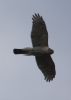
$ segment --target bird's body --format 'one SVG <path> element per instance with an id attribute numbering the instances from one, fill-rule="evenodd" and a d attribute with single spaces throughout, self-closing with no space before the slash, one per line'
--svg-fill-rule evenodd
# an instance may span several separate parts
<path id="1" fill-rule="evenodd" d="M 50 81 L 54 79 L 52 78 L 54 78 L 56 74 L 55 65 L 51 57 L 51 54 L 55 52 L 53 50 L 49 48 L 48 41 L 48 31 L 47 31 L 45 23 L 42 17 L 43 16 L 38 15 L 40 14 L 37 14 L 33 15 L 33 19 L 32 17 L 33 23 L 32 28 L 31 37 L 33 48 L 29 48 L 19 49 L 14 49 L 14 53 L 17 54 L 21 54 L 34 55 L 39 69 L 40 69 L 44 76 L 46 80 L 46 81 Z"/>
<path id="2" fill-rule="evenodd" d="M 24 54 L 28 56 L 33 56 L 31 55 L 35 56 L 38 55 L 36 56 L 41 55 L 47 54 L 45 55 L 49 54 L 53 54 L 55 52 L 53 50 L 47 47 L 36 47 L 32 48 L 28 47 L 27 48 L 19 49 L 14 49 L 14 53 L 17 54 Z"/>

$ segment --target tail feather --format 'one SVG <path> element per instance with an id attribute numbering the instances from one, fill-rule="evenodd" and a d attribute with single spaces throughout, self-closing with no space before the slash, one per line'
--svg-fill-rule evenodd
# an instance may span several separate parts
<path id="1" fill-rule="evenodd" d="M 13 49 L 13 53 L 16 54 L 20 54 L 24 53 L 22 49 Z"/>
<path id="2" fill-rule="evenodd" d="M 23 54 L 30 55 L 34 55 L 35 52 L 34 52 L 33 48 L 26 48 L 22 49 L 13 49 L 13 53 L 16 54 Z"/>

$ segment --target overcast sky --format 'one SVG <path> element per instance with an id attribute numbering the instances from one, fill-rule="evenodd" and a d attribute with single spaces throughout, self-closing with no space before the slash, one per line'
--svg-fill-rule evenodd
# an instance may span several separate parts
<path id="1" fill-rule="evenodd" d="M 71 0 L 0 0 L 0 100 L 71 100 Z M 32 46 L 30 37 L 32 26 L 32 16 L 34 13 L 38 13 L 43 16 L 44 19 L 46 23 L 49 35 L 49 45 L 55 52 L 52 56 L 56 66 L 56 76 L 54 80 L 49 83 L 44 80 L 44 77 L 38 68 L 34 57 L 28 57 L 21 55 L 17 55 L 17 56 L 13 54 L 13 48 L 19 48 L 30 47 Z"/>

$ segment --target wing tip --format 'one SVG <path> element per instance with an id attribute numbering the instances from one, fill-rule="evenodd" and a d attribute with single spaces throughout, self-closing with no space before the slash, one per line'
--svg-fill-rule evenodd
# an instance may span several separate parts
<path id="1" fill-rule="evenodd" d="M 35 13 L 32 18 L 33 23 L 36 22 L 43 21 L 42 15 L 41 17 L 39 13 Z"/>
<path id="2" fill-rule="evenodd" d="M 48 82 L 52 81 L 55 77 L 55 74 L 54 76 L 50 75 L 49 74 L 46 78 L 45 76 L 45 80 Z"/>

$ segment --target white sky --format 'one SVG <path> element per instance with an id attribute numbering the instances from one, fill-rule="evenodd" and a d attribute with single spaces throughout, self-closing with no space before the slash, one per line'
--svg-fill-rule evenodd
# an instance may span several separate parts
<path id="1" fill-rule="evenodd" d="M 0 0 L 0 100 L 71 100 L 71 0 Z M 44 77 L 38 68 L 36 64 L 35 59 L 34 57 L 28 57 L 20 55 L 15 56 L 13 53 L 13 48 L 23 48 L 27 46 L 32 46 L 30 37 L 32 25 L 32 14 L 35 14 L 33 13 L 38 13 L 43 16 L 44 19 L 47 25 L 47 27 L 49 34 L 49 43 L 50 47 L 54 49 L 55 53 L 52 56 L 56 66 L 56 74 L 57 72 L 55 79 L 49 83 L 44 80 Z"/>

